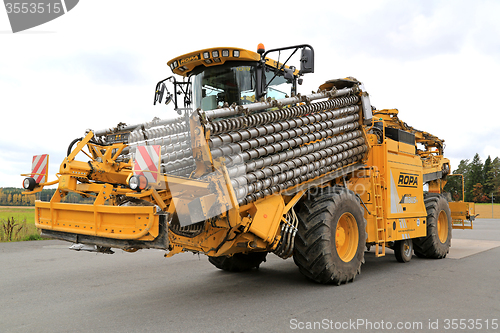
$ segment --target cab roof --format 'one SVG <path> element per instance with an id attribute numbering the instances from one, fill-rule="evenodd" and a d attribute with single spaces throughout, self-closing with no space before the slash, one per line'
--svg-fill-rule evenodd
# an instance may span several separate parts
<path id="1" fill-rule="evenodd" d="M 221 65 L 228 61 L 258 61 L 262 58 L 258 53 L 240 48 L 228 47 L 216 47 L 212 48 L 204 49 L 185 54 L 172 59 L 167 62 L 173 73 L 186 77 L 195 68 L 202 65 L 206 67 Z M 266 64 L 276 68 L 282 64 L 266 57 Z M 284 67 L 289 68 L 289 65 Z"/>

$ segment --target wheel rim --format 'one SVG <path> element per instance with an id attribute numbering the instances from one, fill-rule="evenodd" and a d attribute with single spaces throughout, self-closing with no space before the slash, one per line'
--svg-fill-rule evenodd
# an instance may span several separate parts
<path id="1" fill-rule="evenodd" d="M 440 239 L 441 243 L 445 243 L 447 241 L 448 235 L 448 220 L 445 211 L 441 211 L 439 215 L 438 220 L 437 226 L 439 239 Z"/>
<path id="2" fill-rule="evenodd" d="M 412 254 L 412 242 L 411 244 L 408 240 L 403 243 L 403 253 L 406 258 L 410 258 Z"/>
<path id="3" fill-rule="evenodd" d="M 352 214 L 346 211 L 339 219 L 337 224 L 335 236 L 336 249 L 339 256 L 342 261 L 347 262 L 351 261 L 354 257 L 357 251 L 358 244 L 359 240 L 358 229 L 357 225 L 356 220 Z"/>

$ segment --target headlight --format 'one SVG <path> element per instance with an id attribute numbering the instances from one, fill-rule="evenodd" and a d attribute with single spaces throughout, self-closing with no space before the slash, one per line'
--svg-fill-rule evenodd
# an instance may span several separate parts
<path id="1" fill-rule="evenodd" d="M 31 191 L 35 188 L 37 184 L 35 180 L 36 179 L 30 178 L 25 178 L 23 181 L 23 188 L 27 190 Z"/>
<path id="2" fill-rule="evenodd" d="M 128 184 L 131 189 L 134 190 L 138 191 L 143 190 L 148 186 L 148 181 L 146 177 L 142 175 L 135 175 L 131 177 L 130 178 Z"/>

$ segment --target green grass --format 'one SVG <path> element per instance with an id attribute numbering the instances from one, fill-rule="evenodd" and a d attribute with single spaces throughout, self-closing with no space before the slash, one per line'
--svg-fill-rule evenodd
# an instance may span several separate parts
<path id="1" fill-rule="evenodd" d="M 26 222 L 34 225 L 34 211 L 35 211 L 34 207 L 26 207 L 18 208 L 3 206 L 5 207 L 0 207 L 0 220 L 5 219 L 5 220 L 10 217 L 14 217 L 17 220 L 23 220 L 23 218 L 26 218 Z"/>
<path id="2" fill-rule="evenodd" d="M 4 229 L 4 225 L 7 224 L 8 219 L 14 219 L 15 224 L 14 231 L 12 241 L 19 241 L 34 240 L 43 239 L 40 237 L 40 233 L 35 226 L 34 215 L 34 207 L 24 207 L 20 208 L 10 207 L 0 207 L 0 242 L 8 241 L 7 236 Z"/>

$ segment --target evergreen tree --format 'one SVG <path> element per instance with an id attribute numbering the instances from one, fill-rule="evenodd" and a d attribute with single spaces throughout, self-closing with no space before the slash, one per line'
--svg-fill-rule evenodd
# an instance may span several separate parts
<path id="1" fill-rule="evenodd" d="M 478 184 L 482 184 L 484 181 L 483 170 L 483 166 L 482 162 L 478 153 L 476 153 L 472 161 L 469 165 L 469 170 L 466 178 L 465 187 L 465 201 L 473 201 L 474 197 L 473 198 L 473 193 L 474 185 Z"/>
<path id="2" fill-rule="evenodd" d="M 484 194 L 488 196 L 491 200 L 491 193 L 493 192 L 494 188 L 493 182 L 491 178 L 491 175 L 492 161 L 490 156 L 489 155 L 485 161 L 483 168 L 483 178 L 484 180 L 482 184 L 483 186 L 483 190 Z"/>
<path id="3" fill-rule="evenodd" d="M 493 193 L 494 197 L 494 202 L 500 202 L 500 158 L 496 157 L 491 163 L 490 170 L 488 170 L 486 176 L 487 180 L 485 185 L 491 186 L 489 194 Z"/>

